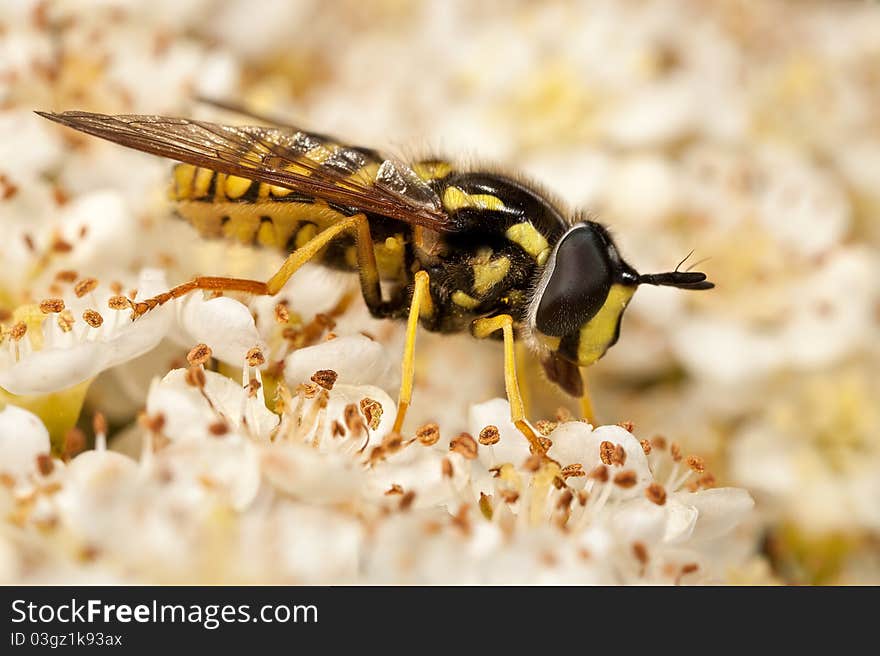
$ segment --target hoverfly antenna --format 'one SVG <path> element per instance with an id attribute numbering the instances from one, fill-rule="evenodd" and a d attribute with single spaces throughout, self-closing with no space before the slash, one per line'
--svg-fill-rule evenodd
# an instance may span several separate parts
<path id="1" fill-rule="evenodd" d="M 662 286 L 672 286 L 680 289 L 699 290 L 705 290 L 714 288 L 715 284 L 707 280 L 706 274 L 701 272 L 679 271 L 674 271 L 665 273 L 651 274 L 644 274 L 639 276 L 638 280 L 639 284 L 648 284 Z"/>

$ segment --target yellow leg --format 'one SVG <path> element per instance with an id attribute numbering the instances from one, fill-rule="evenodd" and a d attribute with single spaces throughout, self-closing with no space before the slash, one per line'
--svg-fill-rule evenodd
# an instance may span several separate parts
<path id="1" fill-rule="evenodd" d="M 400 433 L 411 400 L 414 377 L 414 364 L 415 346 L 419 317 L 433 315 L 433 304 L 430 294 L 428 273 L 424 271 L 420 271 L 415 274 L 413 293 L 409 311 L 402 364 L 401 383 L 399 395 L 397 412 L 392 430 Z"/>
<path id="2" fill-rule="evenodd" d="M 486 338 L 500 328 L 503 332 L 504 346 L 504 369 L 506 393 L 511 407 L 511 420 L 529 441 L 532 452 L 541 454 L 545 452 L 535 433 L 526 421 L 523 403 L 518 383 L 516 371 L 513 326 L 513 318 L 509 315 L 500 315 L 495 317 L 479 319 L 472 323 L 472 332 L 476 338 Z"/>
<path id="3" fill-rule="evenodd" d="M 596 427 L 596 419 L 593 405 L 587 382 L 586 374 L 585 374 L 582 369 L 581 374 L 583 385 L 583 390 L 580 401 L 582 417 L 593 426 Z"/>
<path id="4" fill-rule="evenodd" d="M 516 368 L 523 378 L 523 383 L 519 386 L 525 417 L 530 416 L 532 403 L 528 372 L 529 360 L 529 353 L 527 347 L 521 342 L 516 342 Z"/>
<path id="5" fill-rule="evenodd" d="M 223 277 L 198 277 L 175 287 L 166 292 L 133 304 L 133 318 L 137 318 L 148 311 L 173 299 L 181 297 L 195 290 L 237 291 L 258 295 L 273 295 L 279 292 L 297 270 L 316 255 L 333 239 L 349 231 L 356 230 L 357 255 L 362 289 L 365 300 L 372 307 L 381 303 L 381 293 L 379 283 L 379 275 L 368 221 L 364 214 L 358 214 L 334 224 L 319 233 L 312 239 L 289 255 L 278 271 L 266 282 L 253 280 Z"/>

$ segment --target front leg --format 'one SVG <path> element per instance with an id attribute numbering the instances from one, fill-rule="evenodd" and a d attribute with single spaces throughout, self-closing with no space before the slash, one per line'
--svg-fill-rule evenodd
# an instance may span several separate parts
<path id="1" fill-rule="evenodd" d="M 545 450 L 534 431 L 526 420 L 524 406 L 517 378 L 513 327 L 514 321 L 510 315 L 499 315 L 494 317 L 478 319 L 472 323 L 472 334 L 478 338 L 486 338 L 500 328 L 503 332 L 504 352 L 504 370 L 506 394 L 510 403 L 511 415 L 511 420 L 529 441 L 532 453 L 543 454 Z"/>

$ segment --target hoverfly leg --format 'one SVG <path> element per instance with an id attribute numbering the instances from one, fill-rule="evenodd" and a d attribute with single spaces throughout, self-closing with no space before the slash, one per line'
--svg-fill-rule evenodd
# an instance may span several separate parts
<path id="1" fill-rule="evenodd" d="M 580 398 L 581 417 L 595 428 L 597 424 L 594 408 L 587 381 L 586 373 L 582 370 L 581 375 L 583 389 Z"/>
<path id="2" fill-rule="evenodd" d="M 173 299 L 178 298 L 197 290 L 227 292 L 242 292 L 254 295 L 275 295 L 281 290 L 293 274 L 304 264 L 313 258 L 333 239 L 351 230 L 356 231 L 357 254 L 362 291 L 368 305 L 381 305 L 381 292 L 379 284 L 379 274 L 372 245 L 368 221 L 365 215 L 359 214 L 347 218 L 327 228 L 290 254 L 276 273 L 267 282 L 245 279 L 201 276 L 176 286 L 166 292 L 133 304 L 132 319 L 136 319 L 147 312 Z"/>
<path id="3" fill-rule="evenodd" d="M 398 400 L 397 412 L 393 426 L 392 431 L 397 433 L 401 431 L 407 410 L 410 405 L 414 378 L 414 362 L 415 346 L 419 317 L 429 317 L 433 314 L 434 308 L 430 293 L 430 281 L 428 273 L 424 271 L 415 272 L 413 292 L 409 310 L 404 351 L 402 362 L 401 383 Z"/>
<path id="4" fill-rule="evenodd" d="M 513 326 L 513 318 L 509 315 L 499 315 L 493 317 L 478 319 L 472 323 L 472 332 L 474 336 L 481 339 L 487 337 L 499 329 L 503 330 L 504 353 L 504 372 L 506 392 L 511 410 L 511 421 L 529 441 L 532 452 L 538 454 L 543 454 L 545 450 L 535 432 L 526 420 L 524 406 L 517 378 Z"/>

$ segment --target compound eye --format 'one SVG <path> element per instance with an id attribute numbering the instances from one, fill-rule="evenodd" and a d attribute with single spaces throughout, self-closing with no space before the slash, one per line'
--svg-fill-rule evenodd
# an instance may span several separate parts
<path id="1" fill-rule="evenodd" d="M 588 224 L 569 232 L 558 245 L 549 279 L 543 291 L 535 316 L 535 327 L 544 335 L 560 337 L 578 331 L 602 306 L 612 285 L 612 271 L 605 242 Z"/>

